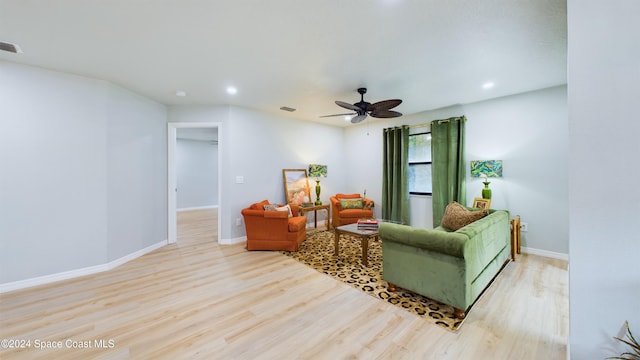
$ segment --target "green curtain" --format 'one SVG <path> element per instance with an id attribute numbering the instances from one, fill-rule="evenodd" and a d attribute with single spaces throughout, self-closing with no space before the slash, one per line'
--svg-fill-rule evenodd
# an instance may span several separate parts
<path id="1" fill-rule="evenodd" d="M 455 117 L 443 120 L 439 120 L 431 122 L 432 148 L 432 176 L 433 226 L 435 227 L 439 225 L 447 205 L 454 200 L 466 206 L 465 164 L 464 160 L 465 126 L 466 117 Z"/>
<path id="2" fill-rule="evenodd" d="M 383 219 L 388 220 L 397 221 L 408 225 L 410 221 L 409 190 L 408 183 L 408 156 L 409 126 L 403 125 L 404 126 L 384 129 L 383 136 L 383 166 L 382 215 Z"/>

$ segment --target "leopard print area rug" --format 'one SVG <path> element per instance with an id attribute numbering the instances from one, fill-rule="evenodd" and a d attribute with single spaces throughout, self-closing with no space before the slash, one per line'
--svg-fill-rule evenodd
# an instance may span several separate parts
<path id="1" fill-rule="evenodd" d="M 362 251 L 359 238 L 344 235 L 340 235 L 339 255 L 334 257 L 334 231 L 318 231 L 307 235 L 307 239 L 302 243 L 298 252 L 292 252 L 282 251 L 282 253 L 310 267 L 335 279 L 346 283 L 372 296 L 401 308 L 422 318 L 430 321 L 448 330 L 455 331 L 462 325 L 462 321 L 454 317 L 452 307 L 400 288 L 394 292 L 387 291 L 387 282 L 382 279 L 382 255 L 381 240 L 369 241 L 368 256 L 368 266 L 362 265 Z"/>

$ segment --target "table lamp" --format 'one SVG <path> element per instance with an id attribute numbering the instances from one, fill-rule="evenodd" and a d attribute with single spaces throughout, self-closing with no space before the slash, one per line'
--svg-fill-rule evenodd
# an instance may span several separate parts
<path id="1" fill-rule="evenodd" d="M 502 177 L 503 166 L 502 165 L 502 160 L 474 160 L 470 161 L 471 175 L 473 177 L 479 177 L 483 178 L 484 189 L 482 189 L 482 198 L 487 199 L 491 199 L 492 193 L 491 189 L 489 187 L 490 182 L 487 180 L 490 178 Z"/>
<path id="2" fill-rule="evenodd" d="M 321 189 L 320 182 L 319 178 L 327 176 L 327 165 L 311 164 L 310 163 L 308 171 L 310 177 L 316 177 L 316 187 L 315 187 L 317 199 L 316 200 L 315 205 L 322 205 L 322 201 L 320 199 L 320 195 Z"/>

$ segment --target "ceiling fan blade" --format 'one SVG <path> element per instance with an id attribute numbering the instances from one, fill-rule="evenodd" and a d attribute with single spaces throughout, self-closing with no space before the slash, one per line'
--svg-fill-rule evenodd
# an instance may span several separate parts
<path id="1" fill-rule="evenodd" d="M 356 113 L 345 113 L 341 114 L 336 114 L 330 115 L 318 116 L 321 118 L 329 117 L 342 116 L 350 116 L 358 114 Z"/>
<path id="2" fill-rule="evenodd" d="M 351 123 L 355 124 L 360 122 L 366 119 L 367 115 L 365 114 L 361 114 L 356 116 L 351 119 Z"/>
<path id="3" fill-rule="evenodd" d="M 337 105 L 347 109 L 352 110 L 357 112 L 362 110 L 357 106 L 341 101 L 335 101 L 335 102 Z"/>
<path id="4" fill-rule="evenodd" d="M 375 111 L 370 113 L 369 115 L 376 118 L 391 118 L 398 117 L 402 116 L 402 113 L 396 111 L 388 110 L 381 110 L 379 111 Z"/>
<path id="5" fill-rule="evenodd" d="M 374 103 L 369 105 L 367 108 L 368 111 L 372 111 L 376 112 L 382 110 L 388 110 L 393 108 L 401 104 L 403 100 L 397 99 L 393 99 L 389 100 L 386 100 Z"/>

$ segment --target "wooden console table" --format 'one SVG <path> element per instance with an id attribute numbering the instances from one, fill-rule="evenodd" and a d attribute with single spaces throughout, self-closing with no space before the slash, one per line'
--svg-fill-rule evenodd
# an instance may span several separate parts
<path id="1" fill-rule="evenodd" d="M 308 212 L 313 211 L 314 213 L 314 226 L 317 230 L 317 211 L 320 210 L 326 210 L 327 214 L 325 221 L 326 230 L 330 230 L 330 220 L 331 216 L 330 211 L 330 204 L 326 204 L 324 205 L 303 206 L 299 206 L 300 212 L 303 215 Z"/>
<path id="2" fill-rule="evenodd" d="M 511 257 L 514 262 L 516 260 L 517 254 L 521 254 L 521 248 L 520 237 L 521 233 L 520 222 L 520 216 L 518 215 L 513 219 L 511 221 Z"/>

